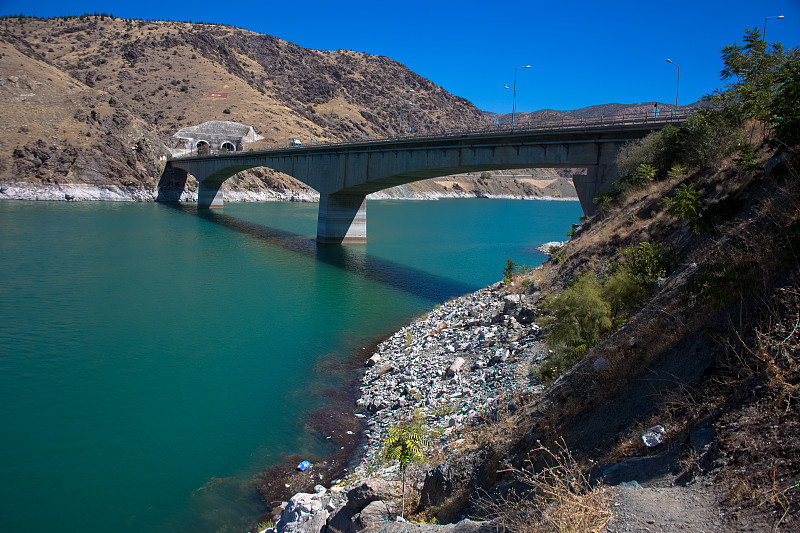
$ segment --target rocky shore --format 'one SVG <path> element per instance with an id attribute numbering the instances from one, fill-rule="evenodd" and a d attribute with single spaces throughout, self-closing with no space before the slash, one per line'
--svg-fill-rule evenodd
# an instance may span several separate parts
<path id="1" fill-rule="evenodd" d="M 496 284 L 442 304 L 382 342 L 367 361 L 357 404 L 360 409 L 358 416 L 365 419 L 364 442 L 357 455 L 356 464 L 347 478 L 331 487 L 315 486 L 315 493 L 298 493 L 284 504 L 280 519 L 267 533 L 337 531 L 352 533 L 397 520 L 396 501 L 399 497 L 399 466 L 382 461 L 380 455 L 381 444 L 391 428 L 410 420 L 416 414 L 423 417 L 435 440 L 432 447 L 446 454 L 454 439 L 459 439 L 458 431 L 491 412 L 495 406 L 516 395 L 535 393 L 541 389 L 529 375 L 531 366 L 545 356 L 538 327 L 534 322 L 534 296 L 523 288 Z M 464 530 L 479 530 L 479 523 L 461 524 Z"/>
<path id="2" fill-rule="evenodd" d="M 159 191 L 155 188 L 139 187 L 127 187 L 112 185 L 99 186 L 88 184 L 56 184 L 38 185 L 11 183 L 0 184 L 0 199 L 7 199 L 41 201 L 104 201 L 127 202 L 155 202 Z M 312 202 L 319 201 L 318 193 L 301 191 L 263 189 L 254 191 L 232 189 L 223 191 L 224 200 L 234 202 L 289 201 Z M 180 197 L 180 202 L 197 202 L 197 190 L 186 189 Z"/>
<path id="3" fill-rule="evenodd" d="M 7 199 L 41 201 L 106 201 L 129 202 L 151 202 L 156 200 L 158 193 L 157 188 L 139 187 L 128 187 L 110 184 L 103 186 L 81 183 L 43 184 L 33 185 L 29 183 L 2 183 L 0 187 L 0 199 Z M 296 201 L 301 202 L 317 202 L 320 196 L 312 190 L 237 189 L 231 188 L 223 191 L 224 202 Z M 392 189 L 371 194 L 368 198 L 374 200 L 436 200 L 450 198 L 475 198 L 476 194 L 456 191 L 445 193 L 416 192 L 405 187 L 398 191 Z M 487 194 L 479 196 L 485 198 L 520 200 L 576 201 L 576 197 L 561 197 Z M 180 202 L 197 202 L 197 191 L 188 189 L 180 197 Z"/>

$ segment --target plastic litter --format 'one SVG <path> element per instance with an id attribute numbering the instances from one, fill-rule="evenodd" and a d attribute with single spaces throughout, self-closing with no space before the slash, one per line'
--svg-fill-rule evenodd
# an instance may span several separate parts
<path id="1" fill-rule="evenodd" d="M 297 469 L 298 470 L 302 472 L 306 471 L 311 465 L 310 461 L 305 460 L 298 464 Z"/>
<path id="2" fill-rule="evenodd" d="M 642 438 L 644 443 L 647 447 L 653 447 L 661 444 L 664 440 L 666 433 L 664 427 L 660 425 L 657 425 L 650 428 L 642 434 Z"/>
<path id="3" fill-rule="evenodd" d="M 314 489 L 315 493 L 320 494 L 325 494 L 327 491 L 327 489 L 323 486 L 319 484 L 318 484 L 314 486 Z"/>

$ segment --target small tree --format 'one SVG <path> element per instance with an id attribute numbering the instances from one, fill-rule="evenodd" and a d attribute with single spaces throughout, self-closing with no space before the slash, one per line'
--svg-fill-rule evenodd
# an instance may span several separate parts
<path id="1" fill-rule="evenodd" d="M 407 467 L 411 464 L 425 461 L 426 458 L 421 448 L 430 444 L 426 437 L 422 424 L 418 421 L 412 420 L 398 427 L 389 428 L 389 434 L 383 442 L 383 452 L 386 458 L 400 462 L 402 495 L 401 516 L 404 516 L 405 488 L 405 474 Z"/>
<path id="2" fill-rule="evenodd" d="M 545 321 L 550 326 L 547 335 L 548 344 L 552 346 L 560 345 L 572 348 L 580 348 L 581 354 L 599 342 L 609 331 L 612 325 L 610 304 L 603 299 L 601 285 L 592 274 L 586 273 L 573 280 L 569 287 L 556 296 L 542 303 L 542 308 L 553 317 Z"/>
<path id="3" fill-rule="evenodd" d="M 502 281 L 504 284 L 508 284 L 512 282 L 514 277 L 522 270 L 522 266 L 510 258 L 506 260 L 506 264 L 502 272 Z"/>
<path id="4" fill-rule="evenodd" d="M 778 144 L 790 148 L 794 148 L 800 145 L 800 110 L 797 104 L 800 100 L 800 57 L 795 57 L 786 63 L 785 67 L 778 75 L 776 81 L 778 89 L 771 106 L 772 114 L 770 118 L 773 128 L 774 141 Z"/>
<path id="5" fill-rule="evenodd" d="M 606 277 L 602 286 L 601 294 L 604 300 L 608 302 L 610 306 L 611 330 L 613 331 L 623 326 L 629 316 L 633 315 L 645 297 L 645 290 L 637 281 L 632 273 L 627 268 L 616 268 L 614 272 Z"/>

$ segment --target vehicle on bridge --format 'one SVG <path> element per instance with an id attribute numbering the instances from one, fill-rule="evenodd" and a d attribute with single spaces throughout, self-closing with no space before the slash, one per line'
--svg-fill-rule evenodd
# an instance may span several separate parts
<path id="1" fill-rule="evenodd" d="M 302 142 L 301 141 L 297 139 L 292 139 L 294 140 L 289 141 L 289 146 L 303 146 Z"/>

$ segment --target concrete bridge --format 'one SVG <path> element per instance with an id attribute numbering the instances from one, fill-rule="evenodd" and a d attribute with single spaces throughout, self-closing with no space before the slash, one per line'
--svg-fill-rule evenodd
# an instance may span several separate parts
<path id="1" fill-rule="evenodd" d="M 684 121 L 686 114 L 655 117 L 640 114 L 632 116 L 603 117 L 590 121 L 565 119 L 559 123 L 539 125 L 521 130 L 489 129 L 477 132 L 459 132 L 433 137 L 414 136 L 365 142 L 293 147 L 263 151 L 180 158 L 168 161 L 159 184 L 158 201 L 176 201 L 183 189 L 189 173 L 199 181 L 198 208 L 223 208 L 222 183 L 237 172 L 254 167 L 268 167 L 292 176 L 320 193 L 317 236 L 318 243 L 366 243 L 366 195 L 388 188 L 420 180 L 468 172 L 523 168 L 587 168 L 587 175 L 575 175 L 573 179 L 584 214 L 593 214 L 595 207 L 592 201 L 598 192 L 609 189 L 619 177 L 615 159 L 621 145 L 668 124 Z"/>

